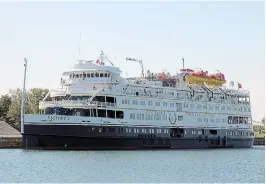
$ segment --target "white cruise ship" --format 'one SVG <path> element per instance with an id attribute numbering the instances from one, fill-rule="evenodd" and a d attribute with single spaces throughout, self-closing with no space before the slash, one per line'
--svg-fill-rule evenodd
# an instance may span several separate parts
<path id="1" fill-rule="evenodd" d="M 249 92 L 242 89 L 239 83 L 237 89 L 233 89 L 232 82 L 230 88 L 225 87 L 226 82 L 225 77 L 221 72 L 210 74 L 204 70 L 197 71 L 182 68 L 179 73 L 172 75 L 168 73 L 153 73 L 149 71 L 144 73 L 142 61 L 130 58 L 126 60 L 140 62 L 142 69 L 142 77 L 126 78 L 121 77 L 121 70 L 110 62 L 102 51 L 100 57 L 95 61 L 80 61 L 72 68 L 62 73 L 61 88 L 57 89 L 51 89 L 44 99 L 39 104 L 40 114 L 23 114 L 22 122 L 23 148 L 30 149 L 93 149 L 180 149 L 209 148 L 249 148 L 253 146 L 254 134 L 252 124 L 250 97 Z"/>

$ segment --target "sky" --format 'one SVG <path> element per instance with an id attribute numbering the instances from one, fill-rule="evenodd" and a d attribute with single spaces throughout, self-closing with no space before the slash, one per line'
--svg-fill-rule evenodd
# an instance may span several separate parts
<path id="1" fill-rule="evenodd" d="M 34 87 L 49 88 L 59 88 L 62 72 L 76 64 L 78 59 L 97 60 L 101 49 L 106 53 L 111 61 L 123 71 L 122 75 L 129 77 L 142 75 L 139 64 L 126 62 L 125 57 L 132 57 L 143 60 L 145 72 L 148 68 L 153 72 L 160 72 L 164 69 L 173 74 L 182 67 L 182 57 L 185 57 L 185 68 L 201 68 L 207 70 L 211 73 L 219 70 L 224 73 L 227 81 L 239 81 L 245 90 L 250 90 L 253 120 L 259 120 L 265 115 L 265 66 L 264 62 L 265 38 L 264 2 L 227 2 L 182 2 L 175 2 L 24 2 L 0 3 L 0 60 L 1 64 L 0 81 L 0 94 L 6 94 L 10 89 L 21 88 L 23 84 L 24 58 L 28 59 L 28 64 L 26 88 L 29 89 Z M 80 47 L 80 55 L 78 51 Z"/>

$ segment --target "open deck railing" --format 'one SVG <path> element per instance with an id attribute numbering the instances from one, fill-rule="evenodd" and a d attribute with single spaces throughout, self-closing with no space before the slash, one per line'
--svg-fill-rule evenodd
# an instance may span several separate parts
<path id="1" fill-rule="evenodd" d="M 39 102 L 39 106 L 49 107 L 60 106 L 87 106 L 94 105 L 98 107 L 115 107 L 116 105 L 116 103 L 104 102 L 93 101 L 89 102 L 88 100 L 64 100 L 60 101 L 41 101 Z"/>

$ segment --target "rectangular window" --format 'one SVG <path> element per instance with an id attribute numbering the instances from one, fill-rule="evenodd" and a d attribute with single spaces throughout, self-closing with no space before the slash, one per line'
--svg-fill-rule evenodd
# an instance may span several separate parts
<path id="1" fill-rule="evenodd" d="M 176 103 L 177 112 L 182 112 L 182 103 Z"/>
<path id="2" fill-rule="evenodd" d="M 135 113 L 130 113 L 130 119 L 135 119 Z"/>
<path id="3" fill-rule="evenodd" d="M 178 121 L 183 121 L 183 116 L 178 116 Z"/>

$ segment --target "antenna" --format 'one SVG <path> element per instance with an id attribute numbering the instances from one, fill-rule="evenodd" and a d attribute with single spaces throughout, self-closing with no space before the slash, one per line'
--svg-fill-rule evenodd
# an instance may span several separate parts
<path id="1" fill-rule="evenodd" d="M 21 107 L 21 134 L 25 133 L 24 132 L 24 115 L 25 111 L 24 113 L 25 106 L 24 108 L 25 104 L 25 88 L 26 76 L 27 64 L 27 60 L 28 59 L 24 58 L 24 63 L 25 61 L 24 65 L 25 69 L 24 70 L 24 75 L 23 88 L 22 92 Z"/>
<path id="2" fill-rule="evenodd" d="M 81 42 L 82 36 L 80 31 L 80 37 L 79 44 L 78 53 L 78 57 L 80 57 L 81 49 Z"/>
<path id="3" fill-rule="evenodd" d="M 184 68 L 184 58 L 182 56 L 183 66 L 183 70 Z"/>

